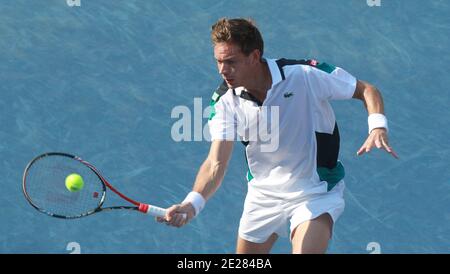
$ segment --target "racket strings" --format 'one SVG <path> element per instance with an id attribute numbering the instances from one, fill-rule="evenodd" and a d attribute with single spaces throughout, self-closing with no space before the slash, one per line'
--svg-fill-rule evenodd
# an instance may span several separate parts
<path id="1" fill-rule="evenodd" d="M 82 163 L 72 158 L 59 156 L 47 156 L 38 160 L 31 165 L 26 176 L 26 182 L 25 189 L 32 203 L 41 210 L 51 214 L 70 218 L 84 215 L 89 213 L 98 208 L 104 198 L 103 186 L 100 180 L 95 173 Z M 73 173 L 77 173 L 83 178 L 84 186 L 81 190 L 74 192 L 69 191 L 66 187 L 65 182 L 66 177 Z"/>

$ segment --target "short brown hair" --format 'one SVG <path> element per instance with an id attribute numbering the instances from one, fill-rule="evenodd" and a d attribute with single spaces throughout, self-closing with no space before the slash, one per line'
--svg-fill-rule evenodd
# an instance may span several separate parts
<path id="1" fill-rule="evenodd" d="M 264 45 L 262 37 L 253 20 L 240 18 L 233 19 L 221 18 L 212 26 L 211 37 L 213 44 L 224 42 L 231 42 L 237 44 L 241 49 L 244 54 L 248 56 L 253 50 L 258 49 L 263 56 Z"/>

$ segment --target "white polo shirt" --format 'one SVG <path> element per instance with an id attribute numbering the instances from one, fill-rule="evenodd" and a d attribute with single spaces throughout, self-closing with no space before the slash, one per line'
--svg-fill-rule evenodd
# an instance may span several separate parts
<path id="1" fill-rule="evenodd" d="M 325 185 L 321 182 L 317 169 L 317 164 L 331 168 L 335 167 L 339 150 L 339 135 L 334 113 L 329 102 L 330 100 L 349 99 L 353 96 L 356 86 L 356 78 L 341 68 L 310 60 L 265 59 L 269 67 L 272 78 L 272 86 L 268 91 L 264 102 L 259 102 L 243 88 L 229 89 L 223 83 L 214 94 L 211 103 L 213 107 L 209 122 L 211 140 L 241 140 L 245 145 L 247 161 L 249 170 L 247 176 L 250 185 L 262 193 L 282 198 L 294 197 L 327 191 Z M 318 148 L 322 147 L 321 151 L 318 156 Z"/>

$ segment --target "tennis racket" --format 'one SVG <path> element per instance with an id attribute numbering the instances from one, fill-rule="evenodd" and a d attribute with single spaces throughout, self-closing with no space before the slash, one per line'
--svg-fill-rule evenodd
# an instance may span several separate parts
<path id="1" fill-rule="evenodd" d="M 166 212 L 165 209 L 133 200 L 121 193 L 108 182 L 93 165 L 76 156 L 65 153 L 55 152 L 50 152 L 38 156 L 29 162 L 24 171 L 22 185 L 24 194 L 28 202 L 37 210 L 53 217 L 68 219 L 79 218 L 103 211 L 119 209 L 124 209 L 138 211 L 154 216 L 164 217 Z M 69 191 L 66 187 L 65 182 L 66 177 L 73 173 L 79 174 L 85 183 L 81 190 L 74 192 Z M 103 207 L 108 189 L 112 191 L 125 200 L 132 205 Z"/>

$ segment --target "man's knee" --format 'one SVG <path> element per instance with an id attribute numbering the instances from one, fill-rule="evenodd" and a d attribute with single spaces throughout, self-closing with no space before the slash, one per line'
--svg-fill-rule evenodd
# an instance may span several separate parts
<path id="1" fill-rule="evenodd" d="M 261 243 L 256 243 L 248 241 L 240 237 L 238 237 L 236 252 L 238 254 L 265 254 L 269 253 L 278 236 L 276 233 L 273 233 L 265 242 Z"/>

